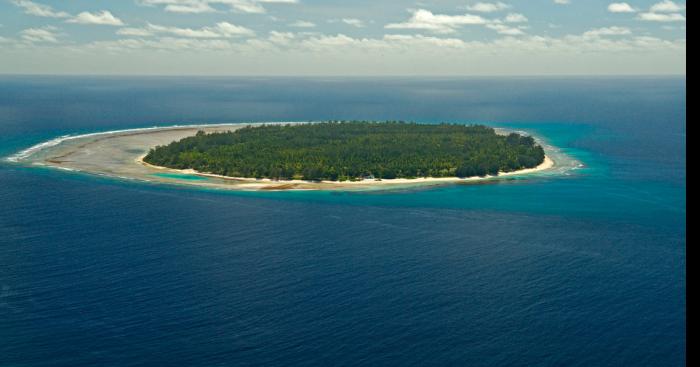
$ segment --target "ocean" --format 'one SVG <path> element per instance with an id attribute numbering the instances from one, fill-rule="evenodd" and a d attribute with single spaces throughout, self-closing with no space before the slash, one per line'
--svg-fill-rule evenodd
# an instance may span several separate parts
<path id="1" fill-rule="evenodd" d="M 686 77 L 467 78 L 233 78 L 0 76 L 0 157 L 5 157 L 38 143 L 61 135 L 178 124 L 341 119 L 404 120 L 423 122 L 479 123 L 534 132 L 584 164 L 569 175 L 507 180 L 481 185 L 462 185 L 378 192 L 228 192 L 120 180 L 0 162 L 0 366 L 663 366 L 686 364 Z"/>

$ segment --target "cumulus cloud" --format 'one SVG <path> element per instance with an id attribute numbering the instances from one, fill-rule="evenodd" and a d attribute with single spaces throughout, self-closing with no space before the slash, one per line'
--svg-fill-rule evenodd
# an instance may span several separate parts
<path id="1" fill-rule="evenodd" d="M 495 24 L 487 24 L 486 27 L 490 29 L 494 30 L 498 33 L 504 35 L 515 36 L 524 35 L 525 33 L 519 28 L 507 26 L 508 25 L 493 23 Z"/>
<path id="2" fill-rule="evenodd" d="M 567 5 L 571 3 L 571 1 L 569 0 L 554 0 L 554 3 L 560 5 Z"/>
<path id="3" fill-rule="evenodd" d="M 299 28 L 312 28 L 316 27 L 316 24 L 312 22 L 306 21 L 297 21 L 290 24 L 289 25 L 289 26 Z"/>
<path id="4" fill-rule="evenodd" d="M 91 13 L 86 11 L 82 12 L 75 16 L 63 11 L 58 11 L 47 5 L 37 3 L 27 0 L 12 0 L 13 4 L 24 9 L 26 14 L 42 17 L 57 18 L 70 18 L 65 21 L 69 23 L 105 25 L 120 26 L 125 24 L 118 18 L 108 11 L 104 11 Z"/>
<path id="5" fill-rule="evenodd" d="M 638 14 L 638 19 L 645 21 L 662 22 L 686 22 L 686 17 L 681 14 L 675 13 L 668 14 L 666 13 L 662 13 L 647 12 Z"/>
<path id="6" fill-rule="evenodd" d="M 655 4 L 650 7 L 650 12 L 657 13 L 675 13 L 680 12 L 685 10 L 686 8 L 685 4 L 679 4 L 669 0 L 665 0 Z"/>
<path id="7" fill-rule="evenodd" d="M 219 38 L 249 37 L 256 34 L 250 29 L 227 22 L 220 22 L 213 26 L 198 28 L 198 29 L 167 26 L 158 25 L 149 23 L 145 28 L 121 28 L 116 34 L 127 36 L 144 37 L 159 35 L 169 35 L 187 38 L 208 38 L 212 39 Z"/>
<path id="8" fill-rule="evenodd" d="M 503 21 L 507 23 L 521 23 L 528 22 L 528 18 L 523 15 L 524 14 L 514 13 L 510 13 L 505 17 Z"/>
<path id="9" fill-rule="evenodd" d="M 109 11 L 105 11 L 97 12 L 93 13 L 85 11 L 80 13 L 74 17 L 66 21 L 69 23 L 100 25 L 119 26 L 123 26 L 124 22 L 120 19 L 116 17 Z"/>
<path id="10" fill-rule="evenodd" d="M 583 33 L 583 37 L 591 37 L 612 36 L 618 36 L 629 35 L 632 33 L 630 29 L 625 27 L 611 26 L 613 27 L 605 27 L 593 29 Z"/>
<path id="11" fill-rule="evenodd" d="M 13 0 L 12 3 L 17 6 L 23 8 L 25 13 L 30 15 L 42 17 L 59 18 L 65 18 L 70 17 L 70 14 L 62 11 L 57 11 L 48 5 L 40 4 L 27 0 Z"/>
<path id="12" fill-rule="evenodd" d="M 449 15 L 433 14 L 431 11 L 423 9 L 413 10 L 411 18 L 405 22 L 388 24 L 384 28 L 391 29 L 405 29 L 424 30 L 436 33 L 446 34 L 455 32 L 457 28 L 466 25 L 487 25 L 489 21 L 477 15 L 468 14 L 460 15 Z"/>
<path id="13" fill-rule="evenodd" d="M 568 64 L 580 59 L 584 71 L 591 57 L 626 64 L 616 55 L 625 55 L 626 60 L 645 60 L 652 55 L 676 56 L 685 54 L 686 44 L 684 35 L 666 33 L 655 38 L 653 32 L 684 27 L 686 5 L 671 1 L 655 0 L 656 4 L 637 9 L 635 2 L 606 2 L 607 10 L 613 13 L 630 13 L 629 18 L 657 22 L 680 22 L 656 25 L 640 24 L 630 28 L 605 24 L 574 34 L 566 34 L 566 29 L 556 32 L 559 36 L 531 34 L 538 30 L 528 28 L 528 17 L 517 12 L 504 0 L 467 0 L 461 11 L 447 13 L 413 8 L 396 20 L 384 25 L 386 35 L 360 30 L 370 24 L 369 19 L 337 16 L 330 19 L 301 15 L 297 18 L 277 18 L 280 31 L 270 31 L 261 23 L 258 37 L 252 29 L 228 22 L 191 24 L 197 19 L 202 20 L 210 18 L 177 16 L 170 22 L 163 20 L 134 26 L 131 19 L 119 18 L 107 11 L 87 11 L 71 14 L 28 0 L 8 0 L 17 7 L 14 11 L 81 24 L 104 24 L 116 26 L 116 38 L 97 33 L 93 41 L 68 40 L 67 35 L 53 27 L 27 26 L 11 38 L 0 38 L 3 50 L 38 50 L 45 55 L 56 49 L 63 53 L 88 50 L 93 55 L 128 52 L 139 60 L 154 60 L 167 52 L 172 52 L 173 59 L 190 56 L 213 62 L 221 59 L 222 70 L 242 70 L 246 68 L 296 72 L 295 60 L 304 68 L 312 60 L 323 60 L 322 65 L 341 65 L 349 71 L 360 60 L 388 65 L 387 72 L 412 72 L 412 67 L 420 67 L 427 71 L 442 70 L 446 73 L 455 71 L 472 73 L 470 61 L 477 59 L 482 60 L 478 65 L 488 68 L 503 64 L 501 69 L 512 73 L 512 60 L 533 65 L 559 58 L 560 63 L 551 62 L 544 72 L 566 72 L 570 70 Z M 223 12 L 262 13 L 274 3 L 298 3 L 293 0 L 138 0 L 141 4 L 176 13 L 196 13 L 219 12 L 216 17 L 225 17 Z M 327 21 L 352 34 L 323 34 Z M 466 32 L 471 25 L 479 27 L 481 32 Z M 267 21 L 272 17 L 259 16 L 252 19 Z M 440 60 L 440 68 L 435 70 L 435 59 Z M 650 69 L 660 63 L 649 61 Z M 166 56 L 163 62 L 170 62 L 172 58 Z M 453 35 L 462 30 L 459 37 Z M 516 72 L 527 72 L 527 68 Z"/>
<path id="14" fill-rule="evenodd" d="M 365 26 L 365 24 L 362 20 L 354 18 L 345 18 L 341 19 L 341 21 L 346 24 L 359 28 L 361 28 Z"/>
<path id="15" fill-rule="evenodd" d="M 194 14 L 199 13 L 217 12 L 216 5 L 227 7 L 231 10 L 237 12 L 258 14 L 267 12 L 263 4 L 296 4 L 299 0 L 140 0 L 139 3 L 146 6 L 163 6 L 165 11 L 176 13 L 190 13 Z"/>
<path id="16" fill-rule="evenodd" d="M 502 2 L 489 3 L 483 2 L 479 2 L 472 5 L 468 5 L 466 8 L 471 11 L 478 12 L 488 13 L 502 11 L 511 8 L 511 6 Z"/>
<path id="17" fill-rule="evenodd" d="M 287 44 L 296 38 L 296 34 L 289 32 L 285 32 L 271 31 L 268 37 L 268 41 L 269 41 L 275 44 L 281 45 L 285 45 Z"/>
<path id="18" fill-rule="evenodd" d="M 310 75 L 336 75 L 346 73 L 356 75 L 395 75 L 440 73 L 444 75 L 467 74 L 558 74 L 570 72 L 591 72 L 592 64 L 610 65 L 613 60 L 613 68 L 600 70 L 612 73 L 631 73 L 658 72 L 658 60 L 677 60 L 668 71 L 683 67 L 682 62 L 686 47 L 685 39 L 669 40 L 646 36 L 585 37 L 581 34 L 556 37 L 550 36 L 520 35 L 516 36 L 500 35 L 488 40 L 467 40 L 444 35 L 390 34 L 375 36 L 353 36 L 346 34 L 321 34 L 302 31 L 298 32 L 270 32 L 258 38 L 189 38 L 162 33 L 152 38 L 128 38 L 99 41 L 69 47 L 87 57 L 94 55 L 114 55 L 114 59 L 123 60 L 122 66 L 141 68 L 140 63 L 159 62 L 170 67 L 172 63 L 182 61 L 181 72 L 192 72 L 191 64 L 199 62 L 212 63 L 199 67 L 196 71 L 217 74 L 228 72 L 258 75 L 262 73 Z M 648 66 L 633 63 L 640 59 L 649 60 Z M 514 63 L 525 68 L 512 69 Z"/>
<path id="19" fill-rule="evenodd" d="M 28 28 L 20 32 L 21 39 L 28 42 L 37 43 L 57 43 L 59 36 L 57 32 L 56 34 L 57 28 L 48 26 L 50 27 L 34 28 Z"/>
<path id="20" fill-rule="evenodd" d="M 149 30 L 144 28 L 121 28 L 115 32 L 119 35 L 127 36 L 144 37 L 152 36 L 153 34 L 154 33 Z"/>
<path id="21" fill-rule="evenodd" d="M 613 3 L 609 4 L 608 9 L 609 12 L 614 13 L 632 13 L 636 12 L 636 9 L 635 9 L 629 4 L 625 2 L 620 2 L 622 3 Z"/>

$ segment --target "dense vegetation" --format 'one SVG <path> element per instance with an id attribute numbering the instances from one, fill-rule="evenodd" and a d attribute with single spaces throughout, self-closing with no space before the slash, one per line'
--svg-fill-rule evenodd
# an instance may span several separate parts
<path id="1" fill-rule="evenodd" d="M 464 177 L 489 175 L 538 166 L 544 159 L 544 150 L 530 137 L 512 133 L 506 136 L 496 134 L 492 128 L 478 125 L 424 124 L 397 122 L 362 122 L 354 121 L 288 125 L 268 125 L 242 128 L 231 132 L 206 134 L 200 130 L 195 136 L 152 149 L 144 159 L 147 163 L 179 169 L 191 168 L 200 171 L 236 177 L 318 180 L 351 180 L 370 177 L 381 179 L 427 177 Z"/>

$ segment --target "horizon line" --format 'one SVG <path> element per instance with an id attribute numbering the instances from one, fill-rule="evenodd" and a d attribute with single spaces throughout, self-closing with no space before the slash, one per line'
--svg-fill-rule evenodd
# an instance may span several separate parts
<path id="1" fill-rule="evenodd" d="M 303 75 L 285 74 L 259 75 L 255 74 L 137 74 L 117 73 L 113 74 L 105 73 L 87 73 L 83 74 L 73 73 L 10 73 L 0 72 L 0 77 L 148 77 L 157 78 L 168 77 L 173 78 L 177 77 L 188 78 L 301 78 L 311 79 L 318 78 L 344 78 L 351 79 L 374 78 L 432 78 L 436 79 L 449 78 L 611 78 L 635 78 L 682 77 L 687 78 L 687 73 L 632 74 L 486 74 L 482 75 L 474 74 L 424 75 L 406 75 L 398 74 L 394 75 L 366 74 L 330 74 L 326 75 L 312 74 L 301 74 Z"/>

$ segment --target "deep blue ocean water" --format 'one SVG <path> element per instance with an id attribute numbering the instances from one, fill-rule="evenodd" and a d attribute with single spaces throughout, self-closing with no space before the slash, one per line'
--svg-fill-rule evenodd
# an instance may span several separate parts
<path id="1" fill-rule="evenodd" d="M 380 193 L 281 192 L 273 193 L 238 193 L 129 182 L 0 162 L 0 366 L 423 366 L 678 366 L 686 363 L 686 78 L 552 78 L 388 79 L 15 77 L 3 75 L 0 79 L 0 157 L 56 136 L 128 128 L 189 123 L 347 119 L 399 119 L 426 122 L 478 122 L 534 131 L 585 164 L 575 175 Z"/>

